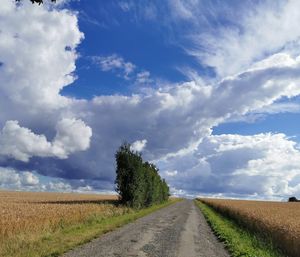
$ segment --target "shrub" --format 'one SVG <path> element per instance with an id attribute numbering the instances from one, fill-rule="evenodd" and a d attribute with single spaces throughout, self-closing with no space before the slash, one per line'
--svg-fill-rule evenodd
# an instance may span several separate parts
<path id="1" fill-rule="evenodd" d="M 288 200 L 288 202 L 300 202 L 300 200 L 299 200 L 295 197 L 290 197 Z"/>

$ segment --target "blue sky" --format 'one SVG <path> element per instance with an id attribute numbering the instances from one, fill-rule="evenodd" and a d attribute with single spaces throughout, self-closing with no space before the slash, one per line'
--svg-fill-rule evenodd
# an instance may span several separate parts
<path id="1" fill-rule="evenodd" d="M 190 56 L 185 54 L 183 49 L 172 41 L 169 29 L 163 25 L 151 20 L 146 20 L 142 17 L 142 13 L 137 13 L 134 6 L 124 12 L 121 6 L 127 6 L 125 2 L 109 1 L 103 4 L 103 2 L 97 2 L 92 6 L 80 0 L 80 2 L 71 2 L 70 7 L 74 10 L 79 11 L 79 26 L 85 34 L 85 39 L 78 48 L 78 51 L 82 56 L 78 59 L 76 73 L 79 76 L 72 86 L 65 88 L 62 93 L 78 97 L 92 98 L 95 95 L 103 94 L 107 95 L 112 94 L 129 94 L 137 89 L 132 87 L 132 81 L 127 81 L 117 76 L 112 72 L 102 72 L 97 64 L 93 63 L 92 57 L 97 56 L 108 56 L 114 54 L 121 56 L 125 60 L 136 65 L 139 71 L 145 70 L 150 72 L 153 77 L 172 82 L 180 82 L 185 80 L 185 76 L 177 68 L 187 66 L 196 68 L 202 73 L 207 72 Z M 81 86 L 89 84 L 88 87 Z"/>
<path id="2" fill-rule="evenodd" d="M 114 154 L 119 145 L 125 140 L 131 143 L 134 149 L 143 153 L 144 158 L 157 164 L 174 194 L 187 196 L 206 195 L 224 197 L 278 199 L 300 194 L 300 122 L 300 53 L 299 4 L 297 0 L 281 1 L 207 1 L 201 0 L 135 1 L 60 1 L 56 4 L 33 5 L 25 0 L 18 6 L 11 0 L 0 7 L 0 25 L 3 29 L 0 36 L 0 188 L 23 190 L 94 192 L 113 192 L 115 174 Z M 28 23 L 20 23 L 26 15 Z"/>

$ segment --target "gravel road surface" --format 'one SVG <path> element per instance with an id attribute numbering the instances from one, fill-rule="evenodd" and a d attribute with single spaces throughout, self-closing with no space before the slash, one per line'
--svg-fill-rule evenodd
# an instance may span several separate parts
<path id="1" fill-rule="evenodd" d="M 88 243 L 65 254 L 64 257 L 229 257 L 222 243 L 218 242 L 216 238 L 211 231 L 200 211 L 191 200 L 185 200 L 164 208 L 123 227 L 102 236 Z"/>

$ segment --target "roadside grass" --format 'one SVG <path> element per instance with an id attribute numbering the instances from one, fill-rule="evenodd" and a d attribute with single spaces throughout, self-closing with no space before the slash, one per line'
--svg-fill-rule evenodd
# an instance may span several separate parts
<path id="1" fill-rule="evenodd" d="M 225 217 L 218 213 L 210 207 L 198 200 L 195 200 L 196 204 L 200 209 L 214 232 L 220 241 L 224 242 L 225 245 L 232 257 L 283 257 L 283 255 L 272 245 L 271 241 L 269 242 L 264 239 L 260 238 L 260 236 L 256 234 L 252 233 L 245 229 L 239 226 L 233 221 Z"/>
<path id="2" fill-rule="evenodd" d="M 97 215 L 91 216 L 84 222 L 66 226 L 62 225 L 61 228 L 53 232 L 46 231 L 42 232 L 38 235 L 17 235 L 14 239 L 10 240 L 0 252 L 0 257 L 54 257 L 59 256 L 68 251 L 78 246 L 88 242 L 95 238 L 99 237 L 101 235 L 124 225 L 153 212 L 181 200 L 182 199 L 171 199 L 167 202 L 159 205 L 154 205 L 148 208 L 137 210 L 130 209 L 130 212 L 122 215 L 105 218 L 103 216 Z"/>

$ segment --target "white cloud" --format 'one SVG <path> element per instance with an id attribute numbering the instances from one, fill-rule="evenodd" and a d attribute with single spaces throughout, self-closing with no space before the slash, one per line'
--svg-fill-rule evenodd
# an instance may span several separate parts
<path id="1" fill-rule="evenodd" d="M 21 180 L 23 185 L 28 186 L 33 186 L 39 184 L 39 178 L 32 173 L 27 171 L 26 171 L 22 173 Z"/>
<path id="2" fill-rule="evenodd" d="M 143 151 L 143 149 L 145 149 L 147 142 L 147 140 L 145 139 L 141 140 L 138 140 L 133 143 L 132 142 L 131 149 L 131 150 L 139 152 Z"/>
<path id="3" fill-rule="evenodd" d="M 143 71 L 136 74 L 136 83 L 139 84 L 144 84 L 152 82 L 152 79 L 150 77 L 150 72 L 148 71 Z"/>
<path id="4" fill-rule="evenodd" d="M 32 156 L 47 157 L 51 156 L 61 158 L 67 158 L 69 154 L 79 151 L 86 150 L 89 146 L 92 133 L 91 128 L 85 125 L 83 121 L 72 119 L 63 119 L 57 123 L 57 133 L 53 143 L 47 141 L 47 138 L 43 135 L 37 135 L 27 128 L 21 127 L 17 121 L 7 121 L 0 134 L 0 145 L 1 143 L 0 155 L 11 157 L 21 161 L 28 162 Z"/>
<path id="5" fill-rule="evenodd" d="M 52 146 L 47 140 L 45 136 L 41 135 L 37 135 L 33 133 L 33 132 L 26 128 L 20 127 L 17 121 L 7 121 L 4 126 L 0 135 L 0 139 L 1 145 L 0 154 L 6 156 L 12 157 L 18 160 L 28 161 L 31 156 L 36 155 L 43 156 L 47 156 L 51 150 Z"/>
<path id="6" fill-rule="evenodd" d="M 92 192 L 93 190 L 93 188 L 91 186 L 87 185 L 86 186 L 78 187 L 79 188 L 75 191 L 80 192 Z"/>
<path id="7" fill-rule="evenodd" d="M 138 86 L 145 86 L 145 84 L 153 84 L 154 80 L 151 78 L 150 73 L 149 71 L 139 69 L 137 66 L 130 62 L 125 61 L 124 58 L 116 54 L 111 54 L 113 55 L 103 56 L 93 56 L 92 59 L 95 64 L 99 65 L 101 70 L 106 72 L 109 71 L 114 73 L 118 76 L 133 83 Z"/>
<path id="8" fill-rule="evenodd" d="M 8 190 L 43 191 L 66 192 L 76 192 L 80 193 L 87 192 L 92 192 L 96 193 L 91 185 L 86 185 L 84 181 L 78 180 L 80 181 L 67 181 L 67 180 L 48 177 L 42 177 L 34 172 L 26 171 L 18 171 L 12 168 L 6 167 L 0 167 L 0 188 Z M 106 191 L 105 193 L 112 193 L 112 191 Z"/>
<path id="9" fill-rule="evenodd" d="M 254 63 L 251 67 L 251 69 L 256 70 L 264 69 L 270 67 L 279 67 L 277 68 L 284 67 L 290 67 L 295 66 L 298 60 L 297 59 L 293 59 L 289 54 L 285 53 L 276 53 L 278 54 L 271 55 L 271 56 L 260 61 Z"/>
<path id="10" fill-rule="evenodd" d="M 169 170 L 165 171 L 165 175 L 168 177 L 172 177 L 177 175 L 178 173 L 178 171 L 177 170 L 171 171 L 167 171 Z"/>
<path id="11" fill-rule="evenodd" d="M 283 198 L 292 195 L 296 195 L 300 193 L 300 186 L 299 182 L 300 174 L 300 152 L 295 142 L 288 138 L 283 134 L 272 134 L 269 133 L 250 136 L 232 135 L 207 136 L 199 145 L 197 150 L 184 156 L 170 159 L 160 165 L 164 166 L 163 173 L 169 182 L 177 189 L 183 189 L 187 193 L 193 193 L 197 196 L 197 192 L 216 194 L 223 196 L 228 196 L 260 198 Z M 173 168 L 178 168 L 178 175 L 176 176 L 168 171 Z"/>
<path id="12" fill-rule="evenodd" d="M 39 183 L 39 179 L 36 175 L 31 172 L 27 171 L 21 172 L 20 173 L 15 170 L 11 168 L 6 168 L 0 167 L 0 186 L 1 188 L 12 189 L 22 189 L 26 188 L 30 189 L 33 187 L 37 186 Z"/>
<path id="13" fill-rule="evenodd" d="M 136 66 L 130 62 L 126 62 L 123 58 L 115 54 L 111 54 L 113 55 L 105 56 L 97 56 L 93 57 L 93 61 L 99 65 L 102 71 L 115 71 L 125 79 L 129 79 L 130 75 L 135 71 Z"/>
<path id="14" fill-rule="evenodd" d="M 186 1 L 178 0 L 176 1 L 170 1 L 171 10 L 186 21 L 189 20 L 189 30 L 185 31 L 184 36 L 190 39 L 189 46 L 183 45 L 188 53 L 198 58 L 201 63 L 215 68 L 217 73 L 221 77 L 238 73 L 242 70 L 249 68 L 253 62 L 264 59 L 265 57 L 281 51 L 289 51 L 299 55 L 299 41 L 300 31 L 298 25 L 300 21 L 300 14 L 296 11 L 300 8 L 299 1 L 293 0 L 283 2 L 277 1 L 266 1 L 255 4 L 250 1 L 245 1 L 244 5 L 238 4 L 230 4 L 226 2 L 215 4 L 209 2 L 205 4 L 200 1 Z M 220 18 L 224 22 L 218 22 Z"/>
<path id="15" fill-rule="evenodd" d="M 257 113 L 271 114 L 280 113 L 285 113 L 283 112 L 290 113 L 300 113 L 300 105 L 299 103 L 291 102 L 285 102 L 281 103 L 275 103 L 271 105 L 261 109 L 262 110 L 257 110 Z"/>
<path id="16" fill-rule="evenodd" d="M 0 37 L 0 60 L 2 64 L 0 68 L 0 107 L 2 111 L 0 119 L 0 123 L 3 127 L 0 137 L 1 146 L 0 155 L 27 162 L 32 156 L 66 158 L 73 152 L 85 150 L 89 147 L 91 130 L 82 120 L 73 118 L 79 114 L 72 114 L 72 106 L 82 101 L 68 98 L 59 94 L 62 89 L 74 81 L 75 62 L 77 54 L 75 49 L 83 37 L 78 27 L 76 14 L 66 10 L 53 8 L 53 5 L 34 6 L 28 1 L 23 1 L 21 5 L 17 8 L 14 1 L 7 1 L 0 6 L 0 12 L 3 17 L 0 21 L 1 30 Z M 25 126 L 35 129 L 40 133 L 36 134 Z M 56 132 L 56 136 L 52 143 L 46 138 L 53 138 Z M 18 123 L 25 124 L 22 128 Z M 81 136 L 76 136 L 77 131 Z"/>
<path id="17" fill-rule="evenodd" d="M 49 110 L 64 107 L 68 104 L 70 100 L 58 94 L 62 88 L 74 81 L 74 77 L 72 73 L 75 69 L 75 60 L 77 56 L 75 49 L 83 37 L 83 34 L 78 30 L 77 17 L 69 11 L 55 9 L 50 11 L 38 5 L 33 5 L 28 1 L 23 1 L 21 7 L 16 7 L 14 1 L 6 1 L 1 3 L 0 12 L 2 15 L 0 22 L 1 31 L 0 36 L 0 60 L 3 64 L 0 70 L 0 102 L 1 109 L 5 109 L 8 101 L 17 105 L 22 105 L 23 111 L 33 112 L 37 110 Z M 68 52 L 64 49 L 68 47 Z"/>
<path id="18" fill-rule="evenodd" d="M 58 182 L 49 182 L 47 185 L 47 190 L 51 191 L 66 192 L 71 192 L 72 190 L 72 188 L 70 184 L 69 183 L 65 183 L 65 182 L 60 181 Z"/>
<path id="19" fill-rule="evenodd" d="M 56 155 L 62 158 L 67 158 L 69 154 L 78 151 L 83 151 L 88 149 L 90 145 L 91 135 L 92 137 L 92 131 L 90 127 L 85 124 L 82 120 L 70 119 L 66 118 L 60 121 L 59 121 L 56 127 L 57 133 L 54 140 L 53 145 L 54 151 Z"/>
<path id="20" fill-rule="evenodd" d="M 11 186 L 13 186 L 20 187 L 21 183 L 21 180 L 19 174 L 17 174 L 14 170 L 6 168 L 4 168 L 0 167 L 0 186 L 3 188 L 7 188 Z"/>

